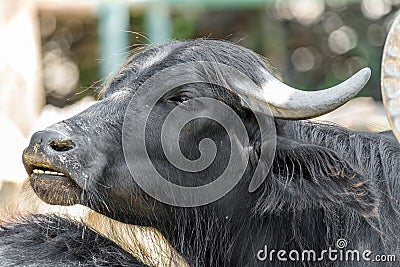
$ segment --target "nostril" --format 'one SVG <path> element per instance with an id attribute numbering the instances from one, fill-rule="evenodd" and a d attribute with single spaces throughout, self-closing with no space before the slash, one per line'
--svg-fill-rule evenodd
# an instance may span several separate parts
<path id="1" fill-rule="evenodd" d="M 68 151 L 74 148 L 75 146 L 74 142 L 71 140 L 53 140 L 49 142 L 49 144 L 50 148 L 58 152 L 63 152 Z"/>

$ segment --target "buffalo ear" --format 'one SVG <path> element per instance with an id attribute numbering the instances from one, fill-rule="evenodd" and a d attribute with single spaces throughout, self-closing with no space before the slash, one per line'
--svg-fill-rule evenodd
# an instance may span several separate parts
<path id="1" fill-rule="evenodd" d="M 325 147 L 312 144 L 306 144 L 300 143 L 290 140 L 280 140 L 277 145 L 275 159 L 263 193 L 263 199 L 270 204 L 258 202 L 258 206 L 265 212 L 270 208 L 271 210 L 290 208 L 299 209 L 306 209 L 312 207 L 319 207 L 331 209 L 344 208 L 348 207 L 356 211 L 364 217 L 375 216 L 377 211 L 378 203 L 378 199 L 374 189 L 370 182 L 372 179 L 367 174 L 356 168 L 348 161 L 333 151 Z M 272 208 L 273 203 L 278 204 Z"/>

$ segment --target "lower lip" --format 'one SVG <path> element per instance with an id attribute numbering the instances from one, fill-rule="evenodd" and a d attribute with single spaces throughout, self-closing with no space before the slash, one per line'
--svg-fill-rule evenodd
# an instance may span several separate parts
<path id="1" fill-rule="evenodd" d="M 70 181 L 70 179 L 68 177 L 64 176 L 48 174 L 40 174 L 32 173 L 31 176 L 33 178 L 43 179 L 54 180 L 63 180 Z"/>
<path id="2" fill-rule="evenodd" d="M 64 205 L 68 206 L 80 203 L 80 196 L 82 195 L 82 191 L 79 187 L 70 177 L 47 174 L 38 174 L 32 173 L 29 178 L 30 184 L 33 190 L 40 199 L 49 204 L 56 205 Z"/>

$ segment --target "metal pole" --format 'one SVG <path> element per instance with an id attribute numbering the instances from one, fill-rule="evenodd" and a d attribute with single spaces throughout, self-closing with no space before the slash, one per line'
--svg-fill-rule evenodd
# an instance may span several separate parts
<path id="1" fill-rule="evenodd" d="M 145 15 L 145 21 L 146 31 L 149 35 L 152 44 L 157 44 L 164 43 L 171 39 L 172 31 L 172 24 L 171 20 L 169 7 L 168 3 L 164 2 L 157 2 L 155 3 L 150 3 L 146 6 Z"/>
<path id="2" fill-rule="evenodd" d="M 126 57 L 126 54 L 129 50 L 129 32 L 130 16 L 129 5 L 127 2 L 117 1 L 119 2 L 104 1 L 100 6 L 98 10 L 99 14 L 98 31 L 100 39 L 100 56 L 102 60 L 100 63 L 100 72 L 102 77 L 115 73 L 124 61 Z"/>

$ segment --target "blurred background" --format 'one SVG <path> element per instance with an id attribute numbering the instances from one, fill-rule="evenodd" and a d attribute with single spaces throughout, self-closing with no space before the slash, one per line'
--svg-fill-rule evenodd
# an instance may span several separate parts
<path id="1" fill-rule="evenodd" d="M 321 89 L 338 83 L 365 66 L 372 68 L 372 77 L 358 98 L 337 111 L 317 119 L 331 121 L 356 129 L 377 131 L 389 128 L 380 101 L 380 66 L 383 47 L 388 30 L 398 12 L 400 0 L 164 0 L 123 0 L 117 1 L 95 0 L 0 0 L 0 128 L 1 147 L 0 152 L 0 203 L 4 204 L 18 195 L 18 186 L 26 177 L 21 161 L 22 150 L 27 145 L 31 133 L 85 109 L 95 101 L 102 86 L 119 68 L 134 49 L 150 44 L 162 43 L 172 39 L 191 39 L 200 37 L 232 41 L 249 48 L 264 56 L 286 83 L 304 90 Z"/>

